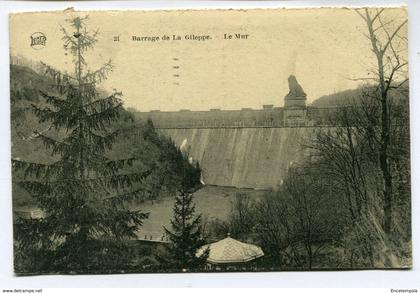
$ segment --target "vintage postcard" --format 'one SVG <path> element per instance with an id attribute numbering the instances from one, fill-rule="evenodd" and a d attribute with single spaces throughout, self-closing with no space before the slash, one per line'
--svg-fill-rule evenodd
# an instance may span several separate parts
<path id="1" fill-rule="evenodd" d="M 346 8 L 137 11 L 76 11 L 38 12 L 10 14 L 10 87 L 13 190 L 14 268 L 17 275 L 125 273 L 343 270 L 356 269 L 407 269 L 412 268 L 410 151 L 407 8 Z"/>

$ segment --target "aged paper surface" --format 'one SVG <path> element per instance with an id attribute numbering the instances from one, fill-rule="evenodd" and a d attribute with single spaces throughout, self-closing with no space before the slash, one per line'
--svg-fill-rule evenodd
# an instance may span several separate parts
<path id="1" fill-rule="evenodd" d="M 411 267 L 411 215 L 407 53 L 407 9 L 395 8 L 347 9 L 343 8 L 155 11 L 75 11 L 10 14 L 11 103 L 15 272 L 19 274 L 217 271 L 328 270 Z"/>

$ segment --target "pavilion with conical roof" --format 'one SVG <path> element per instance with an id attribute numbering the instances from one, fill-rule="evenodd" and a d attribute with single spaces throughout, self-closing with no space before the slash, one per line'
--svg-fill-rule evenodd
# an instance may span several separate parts
<path id="1" fill-rule="evenodd" d="M 259 246 L 239 241 L 233 238 L 228 234 L 226 238 L 216 242 L 200 247 L 196 254 L 197 256 L 201 256 L 208 248 L 209 252 L 209 255 L 207 259 L 209 269 L 224 270 L 239 270 L 243 268 L 250 268 L 252 261 L 253 261 L 265 255 Z"/>

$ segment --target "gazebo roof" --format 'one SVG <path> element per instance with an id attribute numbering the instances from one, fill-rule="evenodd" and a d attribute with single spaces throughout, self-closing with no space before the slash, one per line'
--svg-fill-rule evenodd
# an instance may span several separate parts
<path id="1" fill-rule="evenodd" d="M 211 263 L 239 263 L 248 262 L 263 256 L 264 254 L 262 250 L 259 246 L 241 242 L 232 238 L 228 235 L 225 239 L 203 246 L 197 251 L 196 255 L 201 256 L 208 247 L 210 249 L 209 254 L 207 261 Z"/>

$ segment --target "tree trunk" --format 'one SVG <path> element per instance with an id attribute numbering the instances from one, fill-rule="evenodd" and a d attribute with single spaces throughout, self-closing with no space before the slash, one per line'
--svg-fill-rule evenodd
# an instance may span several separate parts
<path id="1" fill-rule="evenodd" d="M 308 270 L 311 270 L 312 268 L 313 258 L 312 247 L 309 243 L 308 252 Z"/>
<path id="2" fill-rule="evenodd" d="M 389 115 L 388 111 L 387 98 L 387 94 L 382 92 L 382 106 L 381 141 L 379 157 L 380 163 L 380 167 L 382 174 L 384 187 L 383 191 L 384 209 L 384 230 L 387 235 L 391 234 L 392 218 L 392 176 L 390 170 L 390 166 L 388 152 L 388 147 L 390 142 Z"/>
<path id="3" fill-rule="evenodd" d="M 380 167 L 383 179 L 383 183 L 384 217 L 384 230 L 387 235 L 391 234 L 392 218 L 392 176 L 390 170 L 388 152 L 388 147 L 390 143 L 390 122 L 388 104 L 388 100 L 387 85 L 384 76 L 383 54 L 378 56 L 379 78 L 380 85 L 381 103 L 381 137 L 379 155 Z"/>

